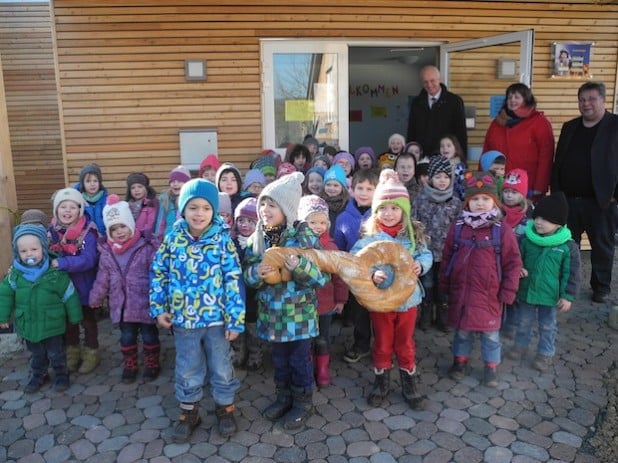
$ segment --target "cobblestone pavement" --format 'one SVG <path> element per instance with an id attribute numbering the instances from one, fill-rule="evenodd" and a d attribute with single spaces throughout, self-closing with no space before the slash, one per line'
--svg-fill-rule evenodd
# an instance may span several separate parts
<path id="1" fill-rule="evenodd" d="M 450 352 L 451 336 L 432 330 L 416 334 L 422 389 L 428 398 L 424 411 L 411 411 L 401 397 L 398 375 L 392 374 L 394 385 L 388 401 L 382 408 L 371 408 L 364 400 L 373 378 L 369 357 L 351 365 L 341 361 L 345 343 L 351 342 L 352 330 L 336 325 L 332 365 L 333 385 L 314 393 L 316 412 L 303 430 L 290 432 L 262 417 L 261 412 L 275 395 L 270 365 L 261 373 L 237 371 L 242 383 L 236 402 L 239 432 L 228 440 L 217 435 L 212 398 L 202 400 L 202 423 L 187 444 L 173 444 L 170 439 L 171 427 L 179 413 L 173 390 L 173 340 L 169 334 L 163 334 L 163 374 L 153 383 L 120 384 L 121 358 L 118 346 L 118 331 L 106 321 L 99 322 L 103 361 L 93 374 L 72 376 L 72 386 L 64 393 L 56 393 L 48 384 L 37 394 L 25 394 L 21 391 L 28 378 L 28 353 L 20 352 L 0 362 L 0 462 L 12 462 L 190 462 L 381 462 L 593 462 L 600 461 L 582 450 L 608 400 L 605 375 L 618 361 L 618 332 L 607 327 L 608 306 L 590 303 L 590 291 L 584 289 L 572 312 L 560 316 L 556 358 L 553 367 L 543 375 L 530 367 L 531 354 L 519 363 L 506 359 L 499 368 L 500 382 L 496 390 L 480 385 L 482 370 L 477 343 L 470 374 L 458 384 L 445 375 L 452 360 Z M 505 341 L 504 351 L 511 345 Z"/>

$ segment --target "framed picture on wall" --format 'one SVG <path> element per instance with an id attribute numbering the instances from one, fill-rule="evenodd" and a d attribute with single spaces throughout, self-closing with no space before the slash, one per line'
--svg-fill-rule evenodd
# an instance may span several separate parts
<path id="1" fill-rule="evenodd" d="M 588 79 L 592 77 L 590 65 L 591 59 L 593 42 L 554 42 L 552 45 L 552 77 Z"/>

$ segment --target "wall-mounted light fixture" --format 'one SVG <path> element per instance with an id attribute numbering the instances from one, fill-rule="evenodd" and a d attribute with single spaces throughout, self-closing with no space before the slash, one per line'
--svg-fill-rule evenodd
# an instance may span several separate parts
<path id="1" fill-rule="evenodd" d="M 186 59 L 185 62 L 185 80 L 206 80 L 207 72 L 207 64 L 205 60 Z"/>
<path id="2" fill-rule="evenodd" d="M 511 59 L 499 59 L 498 64 L 497 75 L 499 79 L 511 79 L 517 75 L 517 60 Z"/>

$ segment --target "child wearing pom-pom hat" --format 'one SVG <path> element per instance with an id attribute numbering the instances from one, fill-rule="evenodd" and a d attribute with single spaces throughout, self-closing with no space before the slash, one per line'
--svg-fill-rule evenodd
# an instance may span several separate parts
<path id="1" fill-rule="evenodd" d="M 97 276 L 89 297 L 90 307 L 101 307 L 106 297 L 109 296 L 110 317 L 113 324 L 118 324 L 120 331 L 120 347 L 124 361 L 121 379 L 123 383 L 129 384 L 135 381 L 138 373 L 138 334 L 142 336 L 144 366 L 143 375 L 146 380 L 154 380 L 158 375 L 160 370 L 159 361 L 160 345 L 157 327 L 149 312 L 149 271 L 158 243 L 153 240 L 151 231 L 140 232 L 137 228 L 129 202 L 121 201 L 116 194 L 108 196 L 107 203 L 103 210 L 103 218 L 106 229 L 106 237 L 99 240 L 98 250 L 100 255 Z"/>

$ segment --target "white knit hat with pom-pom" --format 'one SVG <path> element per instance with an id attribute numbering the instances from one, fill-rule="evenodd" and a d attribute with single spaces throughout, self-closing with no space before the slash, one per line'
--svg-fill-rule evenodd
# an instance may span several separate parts
<path id="1" fill-rule="evenodd" d="M 106 205 L 103 210 L 103 219 L 106 230 L 107 236 L 111 240 L 110 230 L 112 226 L 119 224 L 125 224 L 131 231 L 133 235 L 135 232 L 136 225 L 128 203 L 125 201 L 121 201 L 117 194 L 112 194 L 108 196 Z"/>

